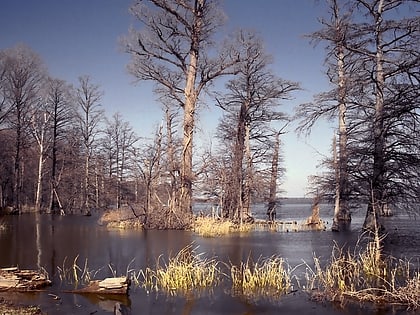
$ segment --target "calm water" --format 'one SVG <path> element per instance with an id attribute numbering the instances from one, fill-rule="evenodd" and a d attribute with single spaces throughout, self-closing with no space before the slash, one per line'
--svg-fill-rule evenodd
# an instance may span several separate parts
<path id="1" fill-rule="evenodd" d="M 363 218 L 363 212 L 354 214 L 351 228 L 345 232 L 337 233 L 330 232 L 332 210 L 331 206 L 325 205 L 321 208 L 321 214 L 327 222 L 327 231 L 319 232 L 280 232 L 260 231 L 244 234 L 237 234 L 221 238 L 203 238 L 186 231 L 130 231 L 110 230 L 96 224 L 97 217 L 34 215 L 8 216 L 1 219 L 6 225 L 6 229 L 0 232 L 0 267 L 17 266 L 30 269 L 45 268 L 54 282 L 46 292 L 30 294 L 14 294 L 8 298 L 24 303 L 40 305 L 43 311 L 49 314 L 111 314 L 116 301 L 128 306 L 133 314 L 242 314 L 246 315 L 263 314 L 341 314 L 410 314 L 390 309 L 362 309 L 353 306 L 344 308 L 331 304 L 323 304 L 310 301 L 305 293 L 290 294 L 275 301 L 260 300 L 251 301 L 239 296 L 233 296 L 227 286 L 219 286 L 210 293 L 197 297 L 171 297 L 158 293 L 148 293 L 143 289 L 132 286 L 129 297 L 111 297 L 85 296 L 62 292 L 72 287 L 60 282 L 57 271 L 67 260 L 67 267 L 78 255 L 78 265 L 83 266 L 86 260 L 90 270 L 99 270 L 98 279 L 112 275 L 111 268 L 119 275 L 126 274 L 127 269 L 144 270 L 147 266 L 154 267 L 159 256 L 165 259 L 176 254 L 179 250 L 190 244 L 206 257 L 229 263 L 238 264 L 250 257 L 254 259 L 278 255 L 286 259 L 290 266 L 297 266 L 305 262 L 311 266 L 314 254 L 325 262 L 329 259 L 334 242 L 341 246 L 353 246 L 359 238 L 359 233 Z M 387 219 L 386 224 L 390 232 L 386 250 L 396 256 L 410 257 L 418 261 L 420 254 L 420 240 L 418 234 L 418 220 L 405 216 L 396 216 Z M 310 214 L 310 205 L 295 205 L 284 205 L 277 214 L 279 220 L 302 220 Z M 264 217 L 264 209 L 256 207 L 256 217 Z M 60 301 L 54 300 L 50 293 L 60 296 Z M 295 272 L 301 277 L 300 270 L 305 268 L 301 267 Z"/>

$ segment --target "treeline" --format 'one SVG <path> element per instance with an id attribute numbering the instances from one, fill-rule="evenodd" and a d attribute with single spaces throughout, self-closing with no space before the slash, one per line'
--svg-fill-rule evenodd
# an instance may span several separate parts
<path id="1" fill-rule="evenodd" d="M 119 112 L 107 118 L 101 106 L 102 91 L 89 76 L 79 77 L 78 86 L 72 86 L 63 80 L 50 77 L 40 57 L 26 46 L 21 45 L 0 51 L 0 143 L 0 207 L 13 207 L 17 211 L 43 211 L 55 213 L 72 213 L 77 212 L 88 213 L 94 208 L 119 207 L 123 201 L 138 202 L 143 198 L 138 192 L 144 190 L 144 183 L 136 179 L 145 175 L 146 152 L 149 146 L 143 140 L 142 153 L 136 145 L 139 139 L 128 122 L 123 120 Z"/>
<path id="2" fill-rule="evenodd" d="M 222 22 L 220 8 L 214 0 L 162 1 L 151 0 L 134 4 L 129 10 L 142 26 L 137 30 L 133 28 L 122 42 L 125 50 L 131 57 L 128 69 L 138 81 L 153 81 L 163 109 L 162 123 L 148 139 L 139 137 L 119 113 L 107 118 L 100 105 L 102 92 L 89 76 L 80 77 L 78 86 L 73 87 L 61 80 L 49 78 L 40 58 L 28 48 L 21 46 L 0 51 L 0 138 L 2 150 L 0 160 L 1 206 L 11 205 L 16 209 L 32 208 L 36 211 L 88 213 L 92 208 L 120 207 L 124 204 L 143 217 L 146 226 L 164 228 L 185 228 L 191 223 L 193 190 L 202 198 L 214 199 L 220 204 L 221 216 L 242 222 L 250 216 L 252 201 L 268 201 L 268 211 L 274 211 L 280 192 L 279 186 L 283 178 L 281 136 L 292 119 L 281 110 L 281 105 L 301 89 L 300 84 L 278 77 L 271 69 L 272 58 L 264 51 L 264 43 L 254 32 L 240 30 L 219 41 L 214 38 Z M 365 228 L 377 227 L 377 218 L 392 208 L 415 208 L 420 200 L 419 171 L 419 17 L 412 13 L 417 1 L 384 0 L 357 0 L 349 1 L 327 0 L 330 11 L 321 21 L 323 28 L 309 36 L 316 42 L 325 42 L 327 74 L 334 88 L 315 97 L 314 102 L 297 106 L 295 118 L 299 123 L 299 131 L 307 133 L 320 118 L 337 119 L 338 142 L 334 139 L 331 157 L 322 162 L 328 171 L 313 177 L 311 188 L 316 201 L 324 198 L 335 201 L 334 222 L 350 221 L 352 204 L 359 202 L 368 203 Z M 200 153 L 193 145 L 198 109 L 205 97 L 223 111 L 214 143 Z M 212 91 L 215 80 L 225 78 L 224 92 Z"/>
<path id="3" fill-rule="evenodd" d="M 94 209 L 129 207 L 151 227 L 185 227 L 185 221 L 180 213 L 174 213 L 173 203 L 177 198 L 176 193 L 180 185 L 180 159 L 182 148 L 182 141 L 179 136 L 181 115 L 177 107 L 167 101 L 163 101 L 163 122 L 150 137 L 140 137 L 129 123 L 118 112 L 108 118 L 101 105 L 102 91 L 89 75 L 78 78 L 78 85 L 73 86 L 63 80 L 51 78 L 40 57 L 28 47 L 20 45 L 0 51 L 1 82 L 0 133 L 1 148 L 0 155 L 0 206 L 17 212 L 32 211 L 67 214 L 76 213 L 88 214 Z M 284 114 L 275 112 L 278 105 L 274 100 L 288 96 L 298 85 L 273 77 L 267 68 L 270 62 L 267 55 L 263 54 L 262 43 L 253 33 L 249 33 L 246 44 L 249 45 L 247 70 L 229 82 L 231 92 L 218 96 L 217 104 L 227 112 L 221 121 L 218 136 L 221 144 L 214 153 L 211 147 L 196 155 L 194 170 L 194 186 L 196 194 L 207 199 L 214 199 L 221 204 L 222 215 L 234 219 L 243 219 L 246 214 L 250 215 L 250 201 L 264 201 L 271 197 L 276 199 L 276 187 L 282 171 L 278 161 L 281 130 L 274 130 L 268 123 L 286 119 Z M 241 93 L 256 94 L 260 88 L 269 88 L 271 94 L 261 94 L 255 97 L 262 98 L 257 105 L 250 100 L 245 108 L 236 98 L 241 98 Z M 248 80 L 254 81 L 250 91 L 234 89 L 235 85 L 240 86 Z M 236 111 L 243 111 L 239 120 Z M 245 160 L 246 171 L 241 164 Z M 240 128 L 241 135 L 235 135 Z M 274 160 L 276 170 L 272 170 Z M 246 211 L 238 210 L 247 207 Z"/>

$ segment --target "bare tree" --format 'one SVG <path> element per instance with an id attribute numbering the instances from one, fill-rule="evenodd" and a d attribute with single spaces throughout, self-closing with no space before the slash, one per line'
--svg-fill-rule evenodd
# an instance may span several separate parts
<path id="1" fill-rule="evenodd" d="M 40 211 L 43 178 L 44 172 L 44 167 L 46 159 L 46 153 L 51 143 L 50 137 L 51 135 L 49 128 L 51 119 L 51 114 L 48 110 L 48 106 L 42 98 L 39 103 L 35 105 L 30 114 L 30 130 L 36 142 L 38 149 L 38 163 L 36 184 L 35 207 L 36 212 Z"/>
<path id="2" fill-rule="evenodd" d="M 311 36 L 317 40 L 327 41 L 327 62 L 331 60 L 335 63 L 328 63 L 328 74 L 331 81 L 338 86 L 335 90 L 320 94 L 312 104 L 302 104 L 298 110 L 298 116 L 303 117 L 301 128 L 309 130 L 320 117 L 339 118 L 339 146 L 337 163 L 339 188 L 336 194 L 338 208 L 336 219 L 345 219 L 349 209 L 349 202 L 353 197 L 369 203 L 364 226 L 367 230 L 378 226 L 378 218 L 390 204 L 412 204 L 412 198 L 418 199 L 418 186 L 413 179 L 418 170 L 414 164 L 419 160 L 415 153 L 416 142 L 410 134 L 417 134 L 418 114 L 418 70 L 419 60 L 416 48 L 419 42 L 419 18 L 407 16 L 399 20 L 393 19 L 399 9 L 407 8 L 411 1 L 355 0 L 349 3 L 344 15 L 338 13 L 338 0 L 328 1 L 331 5 L 331 22 L 323 21 L 325 28 Z M 330 185 L 333 181 L 324 181 L 328 190 L 334 191 L 336 186 Z M 333 180 L 335 175 L 330 173 Z M 405 197 L 410 197 L 402 202 Z"/>
<path id="3" fill-rule="evenodd" d="M 403 18 L 398 20 L 392 18 L 394 13 L 401 8 L 409 5 L 411 1 L 356 0 L 357 9 L 366 16 L 366 23 L 353 24 L 351 41 L 346 41 L 346 48 L 359 56 L 362 61 L 365 70 L 361 74 L 365 79 L 364 92 L 375 96 L 372 102 L 370 119 L 371 133 L 371 148 L 366 151 L 371 153 L 372 161 L 368 179 L 369 203 L 363 228 L 374 229 L 378 226 L 378 218 L 390 204 L 401 198 L 395 195 L 396 190 L 404 196 L 414 196 L 418 199 L 418 185 L 411 178 L 418 173 L 413 164 L 418 162 L 418 156 L 409 153 L 416 144 L 404 138 L 413 136 L 403 132 L 399 123 L 395 124 L 395 114 L 400 115 L 401 122 L 411 131 L 418 120 L 419 59 L 418 54 L 420 18 L 416 16 Z M 405 192 L 398 189 L 400 180 L 407 182 L 408 178 L 413 185 L 405 185 Z M 395 164 L 401 170 L 396 172 Z M 394 145 L 400 142 L 401 145 Z M 404 89 L 405 93 L 401 94 Z"/>
<path id="4" fill-rule="evenodd" d="M 21 206 L 21 197 L 23 178 L 23 156 L 22 151 L 27 140 L 29 113 L 31 106 L 38 101 L 39 93 L 46 71 L 38 55 L 25 46 L 17 46 L 4 51 L 3 60 L 4 67 L 3 82 L 3 96 L 6 107 L 10 108 L 10 112 L 7 117 L 9 123 L 15 132 L 15 149 L 13 183 L 12 189 L 14 198 L 14 205 L 16 209 L 20 210 Z"/>
<path id="5" fill-rule="evenodd" d="M 356 63 L 352 62 L 352 55 L 345 49 L 345 43 L 348 36 L 348 30 L 350 21 L 348 12 L 342 15 L 338 0 L 328 0 L 330 20 L 322 19 L 321 22 L 324 27 L 323 29 L 310 35 L 315 42 L 324 41 L 328 43 L 326 47 L 327 53 L 326 63 L 328 68 L 327 73 L 331 82 L 336 85 L 335 89 L 329 92 L 323 93 L 317 96 L 314 103 L 300 105 L 297 110 L 296 117 L 302 120 L 297 130 L 302 131 L 310 132 L 313 125 L 318 118 L 325 116 L 328 118 L 338 117 L 338 134 L 339 138 L 338 142 L 339 150 L 333 149 L 337 153 L 336 160 L 337 171 L 335 173 L 336 182 L 335 189 L 335 204 L 333 229 L 338 231 L 339 221 L 351 221 L 350 210 L 348 204 L 350 200 L 349 192 L 348 163 L 348 147 L 347 142 L 348 135 L 347 116 L 348 108 L 349 78 L 356 69 Z M 329 190 L 328 186 L 320 189 L 324 191 Z"/>
<path id="6" fill-rule="evenodd" d="M 52 213 L 56 213 L 58 208 L 62 214 L 63 208 L 59 197 L 58 188 L 59 184 L 58 163 L 58 155 L 61 143 L 65 137 L 65 133 L 69 128 L 70 124 L 75 121 L 75 108 L 73 104 L 74 97 L 72 93 L 72 88 L 64 80 L 49 78 L 46 87 L 46 99 L 47 111 L 51 116 L 50 120 L 51 136 L 51 164 L 50 189 L 49 204 L 48 208 Z"/>
<path id="7" fill-rule="evenodd" d="M 195 124 L 197 102 L 204 88 L 220 76 L 234 72 L 234 67 L 239 61 L 238 55 L 227 41 L 220 52 L 213 48 L 212 36 L 221 24 L 223 15 L 218 9 L 216 1 L 210 0 L 150 0 L 147 4 L 140 2 L 131 7 L 131 12 L 145 27 L 140 31 L 131 30 L 131 35 L 126 44 L 126 50 L 133 56 L 128 70 L 139 80 L 147 80 L 155 82 L 157 89 L 166 94 L 183 109 L 183 148 L 181 156 L 180 185 L 176 200 L 173 204 L 174 209 L 188 216 L 192 213 L 192 194 L 193 170 L 192 158 L 193 146 L 193 135 Z M 214 57 L 209 57 L 214 52 Z"/>
<path id="8" fill-rule="evenodd" d="M 104 117 L 103 109 L 100 109 L 100 104 L 102 93 L 97 85 L 93 84 L 89 76 L 84 76 L 79 78 L 79 86 L 76 91 L 76 101 L 78 105 L 78 123 L 80 132 L 82 139 L 84 159 L 84 171 L 83 182 L 81 183 L 83 190 L 81 201 L 82 201 L 81 207 L 86 214 L 90 214 L 90 190 L 91 186 L 90 179 L 90 164 L 93 152 L 95 142 L 96 142 L 99 131 L 99 125 L 102 121 Z"/>
<path id="9" fill-rule="evenodd" d="M 12 108 L 10 102 L 6 102 L 6 95 L 8 94 L 7 89 L 7 83 L 6 79 L 8 59 L 7 55 L 8 55 L 6 51 L 0 51 L 0 128 L 6 117 Z"/>
<path id="10" fill-rule="evenodd" d="M 269 221 L 274 221 L 276 218 L 277 195 L 278 189 L 279 167 L 280 141 L 281 129 L 275 135 L 271 165 L 271 169 L 269 189 L 269 193 L 267 213 Z"/>
<path id="11" fill-rule="evenodd" d="M 130 166 L 130 161 L 133 158 L 131 152 L 133 152 L 135 143 L 139 140 L 128 122 L 124 121 L 120 113 L 115 113 L 113 116 L 111 121 L 107 121 L 105 131 L 106 142 L 105 150 L 107 153 L 108 167 L 110 180 L 114 174 L 116 181 L 115 197 L 117 208 L 120 208 L 123 199 L 122 186 L 128 175 Z"/>
<path id="12" fill-rule="evenodd" d="M 224 133 L 223 138 L 234 140 L 230 145 L 233 149 L 232 172 L 232 179 L 236 182 L 229 188 L 234 190 L 234 199 L 229 201 L 229 209 L 225 209 L 231 218 L 235 218 L 242 221 L 243 213 L 250 214 L 252 177 L 256 146 L 254 144 L 254 154 L 251 145 L 251 140 L 258 143 L 274 135 L 268 125 L 274 121 L 287 121 L 287 116 L 277 110 L 280 101 L 290 98 L 292 92 L 300 89 L 296 83 L 278 78 L 269 71 L 268 67 L 271 61 L 269 56 L 264 53 L 261 40 L 251 32 L 240 32 L 239 37 L 244 61 L 237 76 L 225 85 L 229 92 L 218 100 L 218 106 L 227 112 L 225 120 L 221 122 Z"/>

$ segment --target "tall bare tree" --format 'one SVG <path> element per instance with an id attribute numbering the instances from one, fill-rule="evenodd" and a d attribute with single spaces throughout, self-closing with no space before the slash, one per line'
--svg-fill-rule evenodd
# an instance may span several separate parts
<path id="1" fill-rule="evenodd" d="M 371 104 L 370 124 L 371 128 L 370 137 L 371 149 L 367 148 L 372 160 L 367 182 L 369 194 L 369 203 L 363 228 L 373 229 L 378 226 L 378 219 L 391 204 L 397 205 L 402 200 L 401 196 L 415 196 L 418 202 L 418 186 L 413 178 L 419 172 L 415 170 L 415 165 L 419 159 L 418 155 L 411 153 L 416 144 L 409 140 L 412 136 L 411 131 L 418 122 L 419 114 L 418 108 L 419 70 L 418 46 L 420 42 L 420 17 L 407 14 L 401 18 L 397 18 L 399 10 L 407 9 L 412 1 L 389 0 L 355 0 L 356 7 L 366 18 L 365 22 L 353 24 L 351 40 L 346 42 L 346 48 L 356 54 L 363 63 L 364 71 L 360 73 L 364 79 L 363 92 L 374 96 L 374 100 L 365 100 L 365 104 Z M 404 184 L 405 189 L 401 189 L 400 182 L 410 182 L 411 186 Z M 403 131 L 401 123 L 405 125 L 408 134 Z M 398 116 L 399 124 L 394 120 Z"/>
<path id="2" fill-rule="evenodd" d="M 115 113 L 112 118 L 112 120 L 108 120 L 105 127 L 106 149 L 108 157 L 109 168 L 109 175 L 111 179 L 114 174 L 116 181 L 115 197 L 117 208 L 121 207 L 123 197 L 122 190 L 122 186 L 124 182 L 129 174 L 130 162 L 132 159 L 132 154 L 135 144 L 139 139 L 128 122 L 124 121 L 120 113 Z"/>
<path id="3" fill-rule="evenodd" d="M 235 198 L 230 201 L 230 217 L 242 220 L 243 212 L 249 215 L 251 200 L 251 182 L 254 160 L 251 144 L 251 139 L 255 142 L 262 142 L 274 134 L 269 127 L 271 121 L 287 121 L 287 116 L 277 109 L 280 101 L 290 98 L 292 92 L 299 89 L 298 84 L 275 77 L 268 68 L 272 59 L 264 52 L 261 40 L 253 32 L 242 32 L 238 35 L 244 61 L 239 69 L 237 76 L 226 84 L 228 93 L 218 100 L 218 105 L 227 112 L 227 118 L 231 123 L 223 121 L 225 132 L 224 139 L 232 139 L 233 156 L 232 165 L 232 179 L 235 181 L 231 187 L 235 192 Z M 254 152 L 256 147 L 254 144 Z"/>
<path id="4" fill-rule="evenodd" d="M 158 183 L 161 178 L 164 179 L 165 175 L 163 171 L 162 159 L 163 151 L 163 126 L 159 126 L 157 129 L 154 137 L 150 143 L 144 142 L 141 150 L 137 150 L 137 153 L 135 159 L 136 170 L 143 182 L 144 188 L 144 201 L 142 206 L 144 214 L 144 225 L 148 228 L 176 228 L 178 223 L 179 222 L 172 223 L 172 218 L 166 218 L 168 212 L 163 210 L 162 203 L 159 197 Z M 163 186 L 161 181 L 161 186 Z"/>
<path id="5" fill-rule="evenodd" d="M 126 42 L 126 50 L 132 57 L 129 69 L 132 74 L 140 80 L 147 80 L 155 82 L 158 90 L 165 93 L 183 109 L 183 136 L 180 177 L 180 188 L 173 203 L 175 211 L 179 211 L 188 217 L 192 212 L 192 183 L 194 179 L 192 158 L 193 148 L 193 138 L 198 100 L 204 88 L 220 76 L 234 72 L 234 66 L 239 62 L 239 56 L 227 41 L 218 52 L 213 47 L 212 37 L 222 22 L 223 15 L 218 8 L 217 2 L 212 0 L 151 0 L 146 3 L 138 2 L 132 7 L 130 12 L 142 23 L 143 27 L 140 31 L 131 30 L 130 36 Z M 214 53 L 214 57 L 210 57 L 210 53 Z M 189 218 L 185 223 L 189 225 Z"/>
<path id="6" fill-rule="evenodd" d="M 50 122 L 51 134 L 51 162 L 50 191 L 49 204 L 48 208 L 51 213 L 55 213 L 63 211 L 58 191 L 59 181 L 58 166 L 58 155 L 60 148 L 60 142 L 62 142 L 65 137 L 65 131 L 69 129 L 71 123 L 75 121 L 76 116 L 75 107 L 73 103 L 74 99 L 73 91 L 72 87 L 62 80 L 49 78 L 46 87 L 46 99 L 48 110 L 51 116 Z"/>
<path id="7" fill-rule="evenodd" d="M 348 34 L 348 30 L 350 21 L 350 17 L 348 13 L 342 14 L 338 0 L 328 0 L 330 19 L 320 19 L 323 29 L 312 34 L 309 36 L 316 42 L 323 41 L 327 43 L 326 48 L 327 53 L 326 62 L 328 68 L 327 73 L 330 80 L 336 87 L 334 90 L 318 95 L 313 103 L 300 105 L 297 110 L 296 116 L 302 120 L 297 130 L 302 131 L 310 132 L 313 125 L 319 118 L 324 116 L 328 118 L 337 117 L 338 123 L 338 153 L 335 147 L 333 151 L 337 153 L 336 163 L 337 171 L 335 172 L 336 184 L 334 188 L 335 192 L 335 206 L 333 224 L 333 230 L 339 230 L 339 221 L 350 221 L 351 217 L 348 203 L 350 198 L 349 194 L 348 161 L 348 147 L 347 140 L 348 136 L 347 115 L 349 85 L 351 72 L 355 71 L 355 63 L 351 63 L 351 54 L 346 50 L 345 45 Z M 325 187 L 321 189 L 325 193 L 329 188 Z"/>
<path id="8" fill-rule="evenodd" d="M 4 69 L 3 70 L 3 96 L 6 107 L 10 108 L 10 112 L 7 117 L 9 123 L 15 132 L 15 148 L 13 184 L 14 207 L 20 211 L 21 205 L 21 197 L 23 178 L 23 166 L 24 164 L 22 151 L 28 139 L 29 112 L 32 105 L 38 101 L 40 89 L 46 73 L 44 66 L 38 55 L 25 46 L 20 45 L 4 51 L 3 60 Z"/>
<path id="9" fill-rule="evenodd" d="M 328 55 L 327 59 L 335 62 L 328 64 L 328 73 L 332 82 L 338 87 L 332 91 L 320 94 L 313 104 L 305 104 L 299 107 L 297 114 L 304 118 L 301 126 L 308 130 L 319 117 L 339 117 L 338 183 L 340 187 L 336 196 L 340 198 L 337 203 L 341 212 L 343 198 L 346 204 L 342 209 L 348 209 L 349 199 L 356 197 L 369 204 L 364 225 L 368 230 L 378 226 L 378 218 L 389 205 L 412 204 L 413 197 L 418 200 L 418 186 L 413 179 L 419 168 L 413 165 L 419 160 L 415 153 L 416 142 L 410 134 L 417 134 L 418 109 L 418 72 L 419 62 L 418 53 L 415 47 L 419 45 L 419 18 L 410 14 L 409 6 L 412 1 L 355 0 L 349 3 L 344 15 L 338 12 L 338 0 L 328 1 L 331 5 L 331 22 L 324 22 L 325 28 L 313 35 L 314 39 L 327 41 Z M 334 191 L 335 185 L 326 185 L 327 189 Z M 399 13 L 404 13 L 402 18 L 397 18 Z M 328 184 L 334 181 L 323 181 Z"/>
<path id="10" fill-rule="evenodd" d="M 39 104 L 35 104 L 34 108 L 31 111 L 29 120 L 30 122 L 30 130 L 36 142 L 38 149 L 38 163 L 36 184 L 35 205 L 35 210 L 36 212 L 40 211 L 43 178 L 44 176 L 44 168 L 46 160 L 46 154 L 49 147 L 51 143 L 50 137 L 51 133 L 49 128 L 51 119 L 51 113 L 49 112 L 47 104 L 44 99 L 40 99 Z"/>
<path id="11" fill-rule="evenodd" d="M 100 103 L 102 95 L 99 86 L 94 84 L 89 76 L 84 76 L 79 78 L 79 86 L 76 91 L 76 100 L 78 107 L 78 123 L 79 129 L 82 139 L 84 159 L 84 170 L 83 181 L 81 184 L 83 191 L 81 198 L 81 206 L 83 211 L 88 214 L 90 213 L 90 190 L 91 186 L 90 179 L 90 165 L 95 143 L 98 139 L 99 125 L 102 121 L 104 117 L 104 113 Z"/>

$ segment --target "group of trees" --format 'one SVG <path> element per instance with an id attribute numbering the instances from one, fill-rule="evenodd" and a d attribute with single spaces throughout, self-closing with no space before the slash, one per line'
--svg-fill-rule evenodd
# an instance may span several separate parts
<path id="1" fill-rule="evenodd" d="M 354 201 L 368 203 L 364 228 L 373 229 L 379 226 L 378 217 L 389 213 L 390 209 L 417 209 L 420 198 L 420 187 L 418 179 L 420 174 L 419 137 L 419 90 L 420 69 L 419 52 L 420 20 L 418 16 L 418 1 L 405 0 L 355 0 L 348 2 L 336 0 L 329 0 L 330 19 L 322 20 L 323 29 L 311 35 L 314 40 L 326 43 L 328 75 L 335 88 L 331 91 L 320 94 L 312 104 L 301 104 L 296 113 L 301 120 L 300 130 L 309 130 L 320 117 L 337 118 L 338 149 L 334 139 L 334 157 L 325 163 L 330 166 L 331 172 L 314 178 L 315 186 L 319 193 L 335 198 L 336 205 L 334 222 L 338 225 L 339 220 L 350 221 L 350 207 Z"/>
<path id="2" fill-rule="evenodd" d="M 200 189 L 217 198 L 225 217 L 241 221 L 250 212 L 251 196 L 259 189 L 268 188 L 266 177 L 271 178 L 269 170 L 274 170 L 272 185 L 272 199 L 275 199 L 278 174 L 281 170 L 278 166 L 278 159 L 272 157 L 278 150 L 273 151 L 271 143 L 278 143 L 281 130 L 275 130 L 271 123 L 275 121 L 286 121 L 287 117 L 276 109 L 280 100 L 289 98 L 291 93 L 298 88 L 298 84 L 279 79 L 269 71 L 269 58 L 264 51 L 261 41 L 253 32 L 238 31 L 220 44 L 213 41 L 223 18 L 216 1 L 206 0 L 179 1 L 174 0 L 153 0 L 146 2 L 137 2 L 130 10 L 143 27 L 139 30 L 132 30 L 125 42 L 126 50 L 132 57 L 129 70 L 139 80 L 148 80 L 154 82 L 156 91 L 159 95 L 173 106 L 178 106 L 182 113 L 182 140 L 179 162 L 173 172 L 169 204 L 170 213 L 178 219 L 181 225 L 189 224 L 192 212 L 193 183 L 197 185 L 201 181 Z M 217 96 L 217 105 L 226 112 L 219 126 L 220 151 L 215 152 L 209 148 L 200 165 L 193 165 L 193 138 L 195 129 L 196 113 L 199 105 L 216 79 L 226 77 L 226 94 Z"/>
<path id="3" fill-rule="evenodd" d="M 132 29 L 122 44 L 130 55 L 129 72 L 140 81 L 153 81 L 162 104 L 163 122 L 151 138 L 140 138 L 118 112 L 107 119 L 101 107 L 102 92 L 89 76 L 80 77 L 77 88 L 61 80 L 50 78 L 39 57 L 27 48 L 22 46 L 0 51 L 0 139 L 2 150 L 0 160 L 0 206 L 13 205 L 17 210 L 27 206 L 39 210 L 89 213 L 91 208 L 119 207 L 124 204 L 130 205 L 136 215 L 142 215 L 147 226 L 163 228 L 184 228 L 190 224 L 192 216 L 193 187 L 219 203 L 223 216 L 241 222 L 250 214 L 252 200 L 268 200 L 270 209 L 275 206 L 278 184 L 282 174 L 280 137 L 291 119 L 278 106 L 300 88 L 298 84 L 277 77 L 270 69 L 271 57 L 264 51 L 261 39 L 254 32 L 241 30 L 218 43 L 215 38 L 223 20 L 217 1 L 211 0 L 150 0 L 136 3 L 129 10 L 141 25 L 140 30 Z M 326 42 L 328 75 L 335 88 L 317 96 L 313 103 L 299 105 L 296 116 L 301 123 L 299 129 L 308 132 L 320 117 L 338 118 L 338 146 L 334 143 L 334 157 L 325 162 L 332 171 L 316 178 L 315 191 L 336 200 L 335 222 L 350 219 L 350 207 L 354 200 L 368 202 L 366 228 L 390 205 L 411 205 L 419 201 L 419 101 L 419 18 L 409 15 L 410 0 L 353 0 L 343 5 L 337 0 L 329 0 L 331 19 L 322 21 L 325 28 L 311 35 L 314 40 Z M 198 110 L 204 100 L 214 102 L 224 113 L 217 130 L 217 146 L 198 154 L 193 145 Z M 215 80 L 224 77 L 225 89 L 223 93 L 212 93 Z M 408 12 L 408 16 L 397 20 L 393 11 Z"/>
<path id="4" fill-rule="evenodd" d="M 36 211 L 61 212 L 69 212 L 80 211 L 88 214 L 91 209 L 119 203 L 123 196 L 120 183 L 129 172 L 126 164 L 132 151 L 132 146 L 138 139 L 129 125 L 117 114 L 107 120 L 100 105 L 102 93 L 89 76 L 80 77 L 78 86 L 74 87 L 62 80 L 50 77 L 39 56 L 25 46 L 20 45 L 0 52 L 0 127 L 1 154 L 0 165 L 0 207 L 12 207 L 17 211 L 32 209 Z"/>

